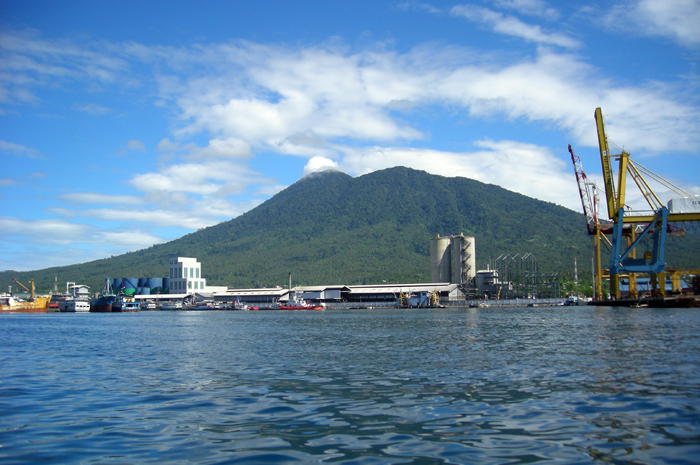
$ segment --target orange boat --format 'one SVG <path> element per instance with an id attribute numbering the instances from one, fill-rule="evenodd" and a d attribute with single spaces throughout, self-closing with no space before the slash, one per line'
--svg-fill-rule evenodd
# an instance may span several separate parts
<path id="1" fill-rule="evenodd" d="M 287 304 L 279 304 L 278 307 L 281 310 L 324 310 L 324 307 L 320 305 L 316 305 L 308 303 L 303 299 L 300 293 L 295 292 Z"/>

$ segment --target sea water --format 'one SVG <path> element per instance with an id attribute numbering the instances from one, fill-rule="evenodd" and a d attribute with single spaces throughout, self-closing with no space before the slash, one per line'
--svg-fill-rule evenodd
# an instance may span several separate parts
<path id="1" fill-rule="evenodd" d="M 644 309 L 587 307 L 555 307 L 549 308 L 413 309 L 227 312 L 144 312 L 132 314 L 36 314 L 0 315 L 0 463 L 271 463 L 386 464 L 423 463 L 507 464 L 549 461 L 564 463 L 698 463 L 700 455 L 700 313 L 697 309 Z"/>

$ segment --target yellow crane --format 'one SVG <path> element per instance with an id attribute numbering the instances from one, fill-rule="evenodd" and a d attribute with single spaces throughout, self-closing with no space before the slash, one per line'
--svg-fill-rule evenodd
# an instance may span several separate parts
<path id="1" fill-rule="evenodd" d="M 596 108 L 594 115 L 596 123 L 608 214 L 609 219 L 613 221 L 610 267 L 609 271 L 611 292 L 616 299 L 620 299 L 619 280 L 621 273 L 629 273 L 630 293 L 635 293 L 636 278 L 635 273 L 650 274 L 653 293 L 665 295 L 665 246 L 667 234 L 681 232 L 670 223 L 679 222 L 700 221 L 700 211 L 681 212 L 671 211 L 663 204 L 648 183 L 644 175 L 665 187 L 681 198 L 695 198 L 690 194 L 675 186 L 631 159 L 629 154 L 623 150 L 617 154 L 611 154 L 602 114 L 601 108 Z M 628 175 L 632 178 L 649 206 L 650 211 L 635 211 L 628 208 L 625 203 Z M 640 259 L 636 257 L 636 248 L 646 236 L 653 238 L 653 247 L 651 251 L 645 251 Z M 613 171 L 613 161 L 618 161 L 617 184 L 615 181 Z"/>
<path id="2" fill-rule="evenodd" d="M 31 290 L 24 285 L 15 278 L 12 278 L 12 280 L 26 291 L 30 293 L 30 297 L 32 301 L 35 299 L 35 287 L 33 278 L 29 280 L 30 286 L 31 286 Z"/>

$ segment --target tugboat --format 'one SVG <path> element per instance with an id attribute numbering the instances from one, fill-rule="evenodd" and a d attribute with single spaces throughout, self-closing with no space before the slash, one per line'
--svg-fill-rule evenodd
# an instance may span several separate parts
<path id="1" fill-rule="evenodd" d="M 324 306 L 309 304 L 304 300 L 299 292 L 295 292 L 292 298 L 288 302 L 287 304 L 279 304 L 278 308 L 282 310 L 324 310 Z"/>

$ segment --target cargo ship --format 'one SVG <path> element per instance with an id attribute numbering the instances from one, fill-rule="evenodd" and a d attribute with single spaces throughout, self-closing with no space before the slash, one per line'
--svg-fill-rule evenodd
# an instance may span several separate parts
<path id="1" fill-rule="evenodd" d="M 7 313 L 46 313 L 50 299 L 50 296 L 35 296 L 35 287 L 33 278 L 29 281 L 31 289 L 28 288 L 16 279 L 12 278 L 13 281 L 30 293 L 30 298 L 27 300 L 21 300 L 17 299 L 11 294 L 4 293 L 0 298 L 0 312 Z"/>
<path id="2" fill-rule="evenodd" d="M 90 312 L 112 312 L 114 303 L 118 296 L 114 294 L 112 290 L 110 278 L 106 278 L 105 282 L 105 286 L 104 290 L 90 301 Z"/>
<path id="3" fill-rule="evenodd" d="M 3 294 L 0 298 L 0 312 L 5 313 L 46 313 L 50 297 L 38 297 L 25 301 L 21 301 L 14 298 L 14 296 L 7 294 Z"/>

